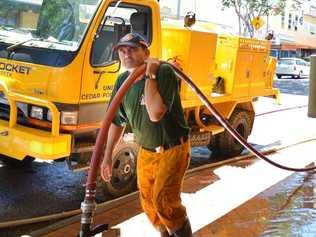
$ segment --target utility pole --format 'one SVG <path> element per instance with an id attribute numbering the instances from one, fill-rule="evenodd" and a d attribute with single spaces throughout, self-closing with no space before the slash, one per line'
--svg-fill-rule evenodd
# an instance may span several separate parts
<path id="1" fill-rule="evenodd" d="M 266 25 L 266 33 L 270 32 L 269 31 L 269 11 L 267 11 L 266 22 L 267 20 Z M 269 6 L 269 1 L 267 1 L 267 9 Z"/>
<path id="2" fill-rule="evenodd" d="M 266 23 L 266 33 L 270 32 L 269 31 L 269 15 L 267 15 L 266 20 L 267 18 Z"/>
<path id="3" fill-rule="evenodd" d="M 177 9 L 177 19 L 180 19 L 181 9 L 181 0 L 178 0 Z"/>

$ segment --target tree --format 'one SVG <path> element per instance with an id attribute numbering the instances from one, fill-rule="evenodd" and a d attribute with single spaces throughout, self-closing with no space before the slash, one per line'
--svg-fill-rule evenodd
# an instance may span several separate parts
<path id="1" fill-rule="evenodd" d="M 250 37 L 254 37 L 254 28 L 251 22 L 255 17 L 261 16 L 278 15 L 283 13 L 286 4 L 286 0 L 221 0 L 223 8 L 234 8 L 236 15 L 237 13 L 239 24 L 239 34 L 245 35 L 249 35 Z"/>
<path id="2" fill-rule="evenodd" d="M 72 40 L 75 32 L 75 19 L 78 19 L 78 10 L 74 10 L 79 8 L 75 0 L 53 0 L 55 1 L 48 0 L 44 0 L 42 4 L 37 30 L 38 36 L 42 37 L 47 38 L 51 36 L 59 40 Z M 68 31 L 70 32 L 68 35 Z"/>
<path id="3" fill-rule="evenodd" d="M 18 17 L 20 12 L 26 12 L 30 10 L 34 11 L 38 10 L 38 6 L 34 4 L 20 3 L 22 2 L 12 1 L 7 1 L 4 3 L 2 3 L 0 10 L 0 20 L 1 26 L 17 27 L 18 21 Z"/>

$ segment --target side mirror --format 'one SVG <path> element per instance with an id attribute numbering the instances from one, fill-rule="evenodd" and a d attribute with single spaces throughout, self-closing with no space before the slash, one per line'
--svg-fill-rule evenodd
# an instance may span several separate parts
<path id="1" fill-rule="evenodd" d="M 184 18 L 184 26 L 186 27 L 190 27 L 194 25 L 196 21 L 196 16 L 194 12 L 189 11 L 189 13 L 188 11 Z"/>

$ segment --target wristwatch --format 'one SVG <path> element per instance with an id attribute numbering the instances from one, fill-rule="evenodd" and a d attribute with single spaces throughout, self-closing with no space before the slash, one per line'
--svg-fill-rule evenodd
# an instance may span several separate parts
<path id="1" fill-rule="evenodd" d="M 146 74 L 145 77 L 146 80 L 150 79 L 151 80 L 155 80 L 156 79 L 156 75 L 154 74 Z"/>

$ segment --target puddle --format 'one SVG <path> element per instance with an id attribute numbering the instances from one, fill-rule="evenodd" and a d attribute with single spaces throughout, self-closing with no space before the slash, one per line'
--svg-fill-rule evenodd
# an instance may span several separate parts
<path id="1" fill-rule="evenodd" d="M 214 222 L 194 233 L 194 237 L 212 236 L 217 237 L 229 236 L 236 237 L 316 237 L 316 173 L 312 174 L 294 174 L 263 192 L 232 211 Z"/>
<path id="2" fill-rule="evenodd" d="M 312 237 L 316 236 L 316 173 L 304 175 L 300 174 L 296 174 L 292 176 L 287 180 L 289 182 L 283 182 L 269 190 L 271 192 L 265 192 L 268 200 L 270 216 L 269 217 L 265 224 L 265 231 L 259 236 L 264 237 L 292 236 L 303 237 Z"/>

